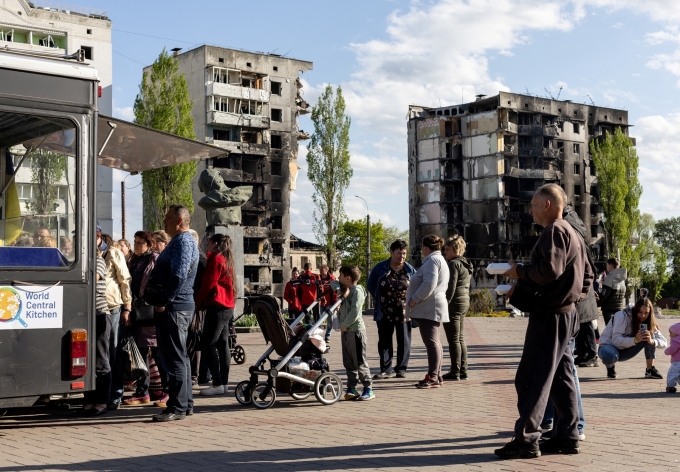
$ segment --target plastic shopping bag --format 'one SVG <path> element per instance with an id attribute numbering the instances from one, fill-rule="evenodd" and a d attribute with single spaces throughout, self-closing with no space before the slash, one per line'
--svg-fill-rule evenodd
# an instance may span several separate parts
<path id="1" fill-rule="evenodd" d="M 148 370 L 145 362 L 136 344 L 134 339 L 131 335 L 127 334 L 123 339 L 121 343 L 121 348 L 124 354 L 123 377 L 123 381 L 133 381 L 144 378 L 148 375 Z"/>

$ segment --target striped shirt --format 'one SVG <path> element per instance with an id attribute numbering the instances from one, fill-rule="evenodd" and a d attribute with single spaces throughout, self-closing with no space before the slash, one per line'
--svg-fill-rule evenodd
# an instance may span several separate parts
<path id="1" fill-rule="evenodd" d="M 96 282 L 95 303 L 96 312 L 109 312 L 108 304 L 106 300 L 106 276 L 107 270 L 105 260 L 99 255 L 97 255 L 96 262 L 96 273 L 99 278 Z"/>

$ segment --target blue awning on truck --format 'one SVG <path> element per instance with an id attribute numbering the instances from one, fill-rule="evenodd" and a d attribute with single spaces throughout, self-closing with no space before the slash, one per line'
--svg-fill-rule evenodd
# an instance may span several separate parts
<path id="1" fill-rule="evenodd" d="M 156 130 L 123 120 L 106 116 L 99 114 L 97 133 L 97 144 L 98 160 L 101 165 L 118 169 L 128 172 L 138 172 L 193 161 L 203 160 L 227 155 L 228 151 L 221 148 Z"/>

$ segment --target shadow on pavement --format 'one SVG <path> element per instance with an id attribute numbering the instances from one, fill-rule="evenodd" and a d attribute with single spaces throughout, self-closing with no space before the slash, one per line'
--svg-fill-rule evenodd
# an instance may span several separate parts
<path id="1" fill-rule="evenodd" d="M 0 468 L 0 472 L 26 472 L 42 470 L 60 470 L 79 471 L 102 470 L 119 472 L 145 468 L 191 471 L 202 471 L 219 467 L 222 470 L 294 470 L 299 471 L 340 470 L 369 467 L 414 467 L 435 465 L 439 467 L 458 464 L 476 464 L 494 462 L 498 460 L 491 452 L 467 453 L 455 454 L 457 449 L 489 448 L 506 441 L 507 437 L 499 433 L 492 435 L 450 439 L 362 445 L 312 447 L 296 446 L 292 449 L 266 449 L 236 452 L 218 451 L 198 451 L 148 455 L 139 457 L 103 459 L 66 464 L 14 465 Z M 430 453 L 433 462 L 428 463 L 428 456 L 405 456 L 409 453 Z"/>

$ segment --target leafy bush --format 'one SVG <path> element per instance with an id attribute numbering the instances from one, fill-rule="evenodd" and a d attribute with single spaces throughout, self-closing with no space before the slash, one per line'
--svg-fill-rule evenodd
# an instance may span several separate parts
<path id="1" fill-rule="evenodd" d="M 495 301 L 489 290 L 481 289 L 470 291 L 470 305 L 469 312 L 479 314 L 478 316 L 488 316 L 494 312 L 495 305 Z"/>
<path id="2" fill-rule="evenodd" d="M 235 323 L 236 328 L 237 327 L 254 327 L 258 326 L 257 319 L 255 314 L 243 314 Z"/>
<path id="3" fill-rule="evenodd" d="M 469 317 L 510 317 L 510 312 L 506 311 L 494 311 L 496 312 L 486 313 L 472 312 L 468 312 L 466 316 Z"/>

